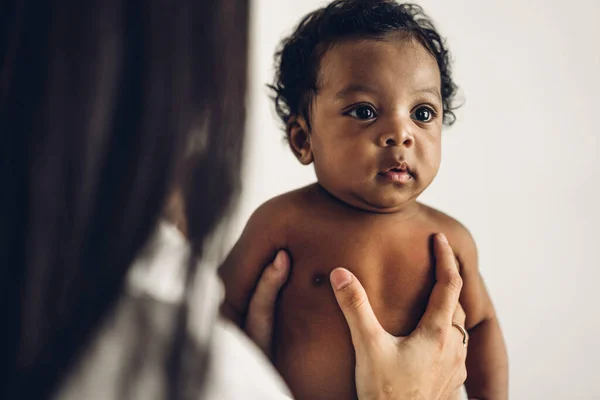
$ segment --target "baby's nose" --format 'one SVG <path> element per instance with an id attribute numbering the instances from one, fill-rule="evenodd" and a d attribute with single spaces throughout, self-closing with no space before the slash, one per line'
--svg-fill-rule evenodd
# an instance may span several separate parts
<path id="1" fill-rule="evenodd" d="M 388 131 L 380 136 L 380 143 L 381 147 L 396 147 L 401 146 L 409 148 L 414 144 L 414 139 L 412 135 L 406 129 L 398 128 L 392 131 Z"/>
<path id="2" fill-rule="evenodd" d="M 389 114 L 383 117 L 380 121 L 381 131 L 379 139 L 379 145 L 382 147 L 404 147 L 408 148 L 414 145 L 414 138 L 410 130 L 412 127 L 412 121 L 409 116 L 405 116 L 400 111 L 399 113 Z"/>

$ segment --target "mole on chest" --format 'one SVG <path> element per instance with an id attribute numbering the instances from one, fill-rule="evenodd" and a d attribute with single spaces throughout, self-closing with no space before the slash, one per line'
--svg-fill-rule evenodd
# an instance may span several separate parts
<path id="1" fill-rule="evenodd" d="M 321 273 L 314 273 L 311 280 L 312 286 L 317 287 L 321 287 L 325 285 L 329 282 L 329 278 L 327 274 Z"/>

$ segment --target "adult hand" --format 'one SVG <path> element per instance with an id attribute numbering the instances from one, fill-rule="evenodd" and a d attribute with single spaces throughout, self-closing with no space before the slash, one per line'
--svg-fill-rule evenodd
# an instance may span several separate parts
<path id="1" fill-rule="evenodd" d="M 443 235 L 436 235 L 434 246 L 436 262 L 436 284 L 432 292 L 427 309 L 416 330 L 409 337 L 395 337 L 386 332 L 377 321 L 364 290 L 359 281 L 347 270 L 340 268 L 333 270 L 330 277 L 335 295 L 349 325 L 356 354 L 356 383 L 360 400 L 381 399 L 439 399 L 452 395 L 466 380 L 466 349 L 462 344 L 462 335 L 458 329 L 452 326 L 452 321 L 464 326 L 465 315 L 458 301 L 462 284 L 453 253 Z M 271 349 L 275 303 L 279 291 L 288 278 L 290 270 L 289 256 L 284 251 L 280 251 L 272 264 L 265 268 L 250 303 L 246 319 L 245 330 L 249 337 L 270 357 Z"/>
<path id="2" fill-rule="evenodd" d="M 458 302 L 462 284 L 453 253 L 444 235 L 436 234 L 434 248 L 436 263 L 436 283 L 432 291 L 427 309 L 415 331 L 409 337 L 394 337 L 384 330 L 379 323 L 370 305 L 364 289 L 353 274 L 342 268 L 335 269 L 330 276 L 331 282 L 336 298 L 349 326 L 356 355 L 356 384 L 359 399 L 440 399 L 453 395 L 466 379 L 466 349 L 461 331 L 452 325 L 453 321 L 464 327 L 465 315 Z"/>
<path id="3" fill-rule="evenodd" d="M 272 263 L 265 268 L 259 280 L 258 284 L 250 302 L 245 322 L 244 331 L 267 356 L 271 359 L 271 350 L 275 304 L 279 291 L 288 278 L 290 270 L 290 260 L 288 255 L 285 251 L 280 250 Z"/>

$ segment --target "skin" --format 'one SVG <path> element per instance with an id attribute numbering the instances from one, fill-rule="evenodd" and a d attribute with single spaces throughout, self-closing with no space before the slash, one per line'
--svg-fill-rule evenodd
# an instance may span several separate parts
<path id="1" fill-rule="evenodd" d="M 321 60 L 318 91 L 311 108 L 311 127 L 300 117 L 292 119 L 289 128 L 290 146 L 302 164 L 314 164 L 318 183 L 280 196 L 267 202 L 256 211 L 220 271 L 226 290 L 225 313 L 243 326 L 250 298 L 263 269 L 280 249 L 287 249 L 295 266 L 285 287 L 281 292 L 275 315 L 273 361 L 297 399 L 356 399 L 355 370 L 356 361 L 352 337 L 345 319 L 327 282 L 327 278 L 336 267 L 345 267 L 362 283 L 376 317 L 385 331 L 394 336 L 406 336 L 417 329 L 435 282 L 432 236 L 436 232 L 444 232 L 456 256 L 464 284 L 460 299 L 466 313 L 466 326 L 470 333 L 472 346 L 467 357 L 467 390 L 472 398 L 507 399 L 507 366 L 505 346 L 494 309 L 478 271 L 476 246 L 469 232 L 453 218 L 415 201 L 433 180 L 440 166 L 441 154 L 442 105 L 440 91 L 440 76 L 436 61 L 420 44 L 408 38 L 390 37 L 385 40 L 351 40 L 333 46 Z"/>
<path id="2" fill-rule="evenodd" d="M 453 253 L 444 235 L 438 234 L 435 238 L 436 283 L 430 297 L 427 309 L 416 330 L 409 337 L 395 337 L 384 330 L 375 316 L 364 289 L 356 277 L 346 269 L 336 268 L 330 275 L 330 280 L 338 305 L 342 311 L 349 327 L 356 356 L 356 386 L 359 399 L 448 399 L 465 380 L 466 375 L 465 360 L 467 352 L 462 345 L 463 335 L 451 326 L 451 320 L 464 326 L 465 320 L 464 311 L 458 302 L 462 284 Z M 245 324 L 245 332 L 270 358 L 273 338 L 273 319 L 277 296 L 289 277 L 291 267 L 289 257 L 285 251 L 280 251 L 273 262 L 264 269 L 251 299 Z"/>

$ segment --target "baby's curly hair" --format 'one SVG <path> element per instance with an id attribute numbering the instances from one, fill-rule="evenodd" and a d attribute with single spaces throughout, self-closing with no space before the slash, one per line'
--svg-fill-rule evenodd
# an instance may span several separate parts
<path id="1" fill-rule="evenodd" d="M 275 55 L 275 66 L 276 72 L 274 83 L 268 86 L 272 91 L 276 111 L 283 123 L 287 133 L 290 120 L 293 116 L 304 116 L 310 130 L 309 108 L 318 89 L 317 84 L 319 65 L 323 56 L 332 45 L 343 40 L 355 38 L 369 38 L 380 39 L 389 34 L 402 33 L 419 41 L 436 59 L 441 73 L 441 92 L 443 107 L 443 121 L 445 125 L 451 125 L 457 120 L 453 112 L 456 108 L 453 103 L 457 88 L 451 77 L 450 56 L 443 40 L 436 30 L 432 22 L 420 6 L 412 4 L 400 4 L 393 0 L 335 0 L 327 6 L 309 13 L 299 24 L 292 35 L 282 40 Z"/>

